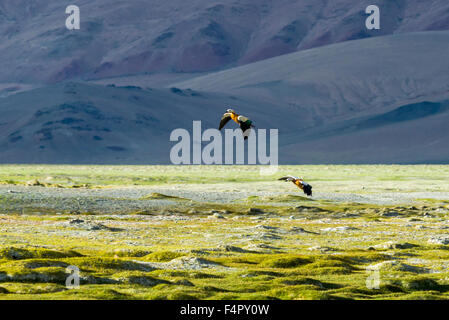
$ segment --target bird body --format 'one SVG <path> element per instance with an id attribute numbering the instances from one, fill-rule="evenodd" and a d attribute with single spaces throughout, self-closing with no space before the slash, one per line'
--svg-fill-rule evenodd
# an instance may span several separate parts
<path id="1" fill-rule="evenodd" d="M 226 125 L 229 120 L 232 120 L 238 124 L 243 132 L 245 141 L 247 139 L 250 133 L 250 129 L 255 126 L 252 125 L 252 121 L 250 120 L 246 117 L 238 114 L 232 109 L 228 109 L 221 119 L 219 129 L 220 130 Z"/>
<path id="2" fill-rule="evenodd" d="M 294 184 L 306 194 L 306 195 L 311 196 L 312 194 L 312 186 L 306 182 L 301 178 L 294 176 L 288 175 L 277 180 L 290 181 Z"/>
<path id="3" fill-rule="evenodd" d="M 240 116 L 238 114 L 234 113 L 226 113 L 224 114 L 230 116 L 232 120 L 238 124 L 239 124 L 239 120 L 238 119 Z"/>

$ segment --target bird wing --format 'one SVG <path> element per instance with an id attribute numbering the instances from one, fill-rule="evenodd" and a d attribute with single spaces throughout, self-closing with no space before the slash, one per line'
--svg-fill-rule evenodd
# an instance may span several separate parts
<path id="1" fill-rule="evenodd" d="M 231 121 L 231 115 L 229 113 L 225 113 L 222 117 L 220 122 L 219 129 L 220 131 L 229 121 L 230 119 Z"/>
<path id="2" fill-rule="evenodd" d="M 246 122 L 239 122 L 239 125 L 244 134 L 244 135 L 246 139 L 249 135 L 251 131 L 251 124 L 250 124 Z"/>
<path id="3" fill-rule="evenodd" d="M 288 175 L 284 177 L 277 179 L 280 180 L 289 181 L 298 180 L 299 178 L 294 176 Z"/>
<path id="4" fill-rule="evenodd" d="M 237 117 L 237 120 L 240 122 L 245 122 L 249 120 L 249 119 L 244 116 L 240 115 Z"/>
<path id="5" fill-rule="evenodd" d="M 238 116 L 237 121 L 238 119 L 239 125 L 244 134 L 244 139 L 246 140 L 251 132 L 252 122 L 247 118 L 243 116 Z"/>

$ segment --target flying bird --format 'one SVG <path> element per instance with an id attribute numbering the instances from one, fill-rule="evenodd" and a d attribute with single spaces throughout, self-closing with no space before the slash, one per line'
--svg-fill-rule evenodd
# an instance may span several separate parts
<path id="1" fill-rule="evenodd" d="M 255 126 L 252 125 L 252 121 L 245 117 L 246 116 L 239 115 L 232 109 L 227 109 L 226 113 L 222 116 L 219 127 L 220 131 L 231 119 L 237 123 L 240 127 L 243 132 L 244 138 L 244 140 L 248 139 L 248 137 L 251 131 L 251 128 Z"/>
<path id="2" fill-rule="evenodd" d="M 312 186 L 306 182 L 301 178 L 295 177 L 296 176 L 287 175 L 287 176 L 280 178 L 277 180 L 290 181 L 303 191 L 307 196 L 312 196 Z"/>

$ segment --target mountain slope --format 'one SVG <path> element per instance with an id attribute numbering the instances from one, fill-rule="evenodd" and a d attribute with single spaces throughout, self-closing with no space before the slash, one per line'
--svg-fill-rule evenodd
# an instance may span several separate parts
<path id="1" fill-rule="evenodd" d="M 449 150 L 447 146 L 449 135 L 449 128 L 447 124 L 449 120 L 449 100 L 437 102 L 431 102 L 427 101 L 401 106 L 389 112 L 372 116 L 358 118 L 318 127 L 302 132 L 288 134 L 284 137 L 281 149 L 281 153 L 288 163 L 363 163 L 367 164 L 386 163 L 444 163 L 449 164 Z"/>
<path id="2" fill-rule="evenodd" d="M 257 109 L 257 103 L 227 95 L 203 93 L 189 90 L 170 89 L 158 90 L 148 88 L 103 86 L 69 82 L 45 87 L 2 98 L 0 100 L 2 115 L 0 122 L 0 163 L 102 163 L 139 164 L 170 163 L 170 149 L 176 143 L 169 140 L 172 129 L 183 128 L 192 133 L 192 120 L 202 120 L 202 129 L 217 128 L 226 103 L 236 102 L 253 115 Z M 267 126 L 267 121 L 260 121 L 260 125 Z M 267 110 L 274 107 L 266 105 Z"/>
<path id="3" fill-rule="evenodd" d="M 120 0 L 112 2 L 104 0 L 86 1 L 77 0 L 70 3 L 78 5 L 81 10 L 81 31 L 70 31 L 65 28 L 65 2 L 41 0 L 0 1 L 0 82 L 52 83 L 70 79 L 98 79 L 153 72 L 207 72 L 244 64 L 296 51 L 344 41 L 396 33 L 449 29 L 449 3 L 445 0 L 407 0 L 395 1 L 381 0 L 377 2 L 381 10 L 381 30 L 368 31 L 365 27 L 365 8 L 372 3 L 367 0 L 301 0 L 283 0 L 279 1 L 261 0 L 212 1 L 206 0 L 183 1 L 143 0 Z"/>
<path id="4" fill-rule="evenodd" d="M 285 55 L 173 84 L 172 86 L 203 91 L 225 92 L 252 98 L 258 97 L 300 116 L 299 126 L 304 127 L 319 125 L 326 121 L 334 121 L 376 113 L 382 113 L 404 104 L 422 101 L 427 98 L 431 100 L 443 98 L 449 96 L 449 60 L 446 55 L 449 50 L 449 31 L 395 35 L 347 42 Z"/>
<path id="5" fill-rule="evenodd" d="M 280 146 L 279 161 L 284 164 L 299 163 L 449 163 L 449 149 L 446 144 L 449 134 L 449 101 L 419 103 L 401 106 L 387 113 L 352 119 L 307 129 L 284 124 L 286 120 L 300 118 L 300 114 L 286 115 L 284 110 L 278 110 L 282 117 L 273 117 L 270 111 L 275 107 L 264 102 L 219 94 L 176 89 L 156 90 L 133 87 L 106 87 L 74 83 L 67 83 L 33 90 L 0 99 L 2 107 L 2 118 L 0 122 L 0 163 L 136 164 L 170 164 L 170 151 L 176 142 L 169 142 L 170 134 L 175 128 L 184 128 L 192 134 L 192 120 L 202 120 L 202 130 L 217 127 L 224 106 L 235 103 L 244 114 L 250 115 L 259 129 L 280 128 L 279 142 Z M 232 123 L 228 128 L 236 128 Z"/>
<path id="6" fill-rule="evenodd" d="M 449 130 L 449 111 L 437 115 L 406 121 L 402 120 L 394 124 L 383 125 L 374 127 L 351 129 L 341 133 L 333 135 L 318 136 L 311 139 L 299 139 L 295 136 L 295 142 L 282 147 L 280 151 L 287 163 L 324 163 L 347 164 L 359 163 L 368 164 L 392 164 L 396 163 L 415 164 L 425 163 L 430 164 L 449 164 L 449 150 L 448 146 Z"/>
<path id="7" fill-rule="evenodd" d="M 449 111 L 449 63 L 448 59 L 449 31 L 397 35 L 352 41 L 298 52 L 254 63 L 176 84 L 163 89 L 106 86 L 69 82 L 52 85 L 0 98 L 2 117 L 0 121 L 0 162 L 43 163 L 170 163 L 170 150 L 174 143 L 168 140 L 173 129 L 182 128 L 192 131 L 192 120 L 201 120 L 204 129 L 217 127 L 221 116 L 227 106 L 231 106 L 253 120 L 258 129 L 279 128 L 280 163 L 416 163 L 421 162 L 448 163 L 449 151 L 447 147 Z"/>
<path id="8" fill-rule="evenodd" d="M 449 134 L 446 123 L 449 115 L 449 61 L 446 56 L 449 51 L 449 32 L 444 31 L 395 35 L 342 43 L 290 54 L 215 73 L 174 84 L 178 87 L 212 92 L 225 92 L 274 104 L 276 108 L 271 110 L 272 126 L 281 129 L 280 143 L 282 159 L 290 163 L 366 163 L 391 162 L 411 163 L 420 162 L 449 162 L 449 148 L 445 147 Z"/>

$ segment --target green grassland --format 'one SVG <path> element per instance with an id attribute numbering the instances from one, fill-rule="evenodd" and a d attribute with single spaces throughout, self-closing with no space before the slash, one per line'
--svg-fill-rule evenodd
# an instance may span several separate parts
<path id="1" fill-rule="evenodd" d="M 0 290 L 0 299 L 449 299 L 449 166 L 426 165 L 408 166 L 280 166 L 277 173 L 269 176 L 261 175 L 259 166 L 98 166 L 4 165 L 0 168 Z M 109 201 L 123 202 L 123 209 L 95 210 L 80 206 L 73 211 L 59 205 L 57 193 L 65 190 L 74 194 L 83 201 L 103 201 L 105 209 Z M 275 180 L 286 173 L 302 176 L 313 185 L 316 196 L 308 198 L 291 184 Z M 67 266 L 76 266 L 80 271 L 81 280 L 79 289 L 70 289 L 65 286 Z M 366 285 L 373 274 L 371 270 L 378 270 L 379 288 Z M 130 204 L 141 203 L 141 210 L 130 209 Z M 105 197 L 101 191 L 117 190 Z M 130 199 L 134 190 L 143 194 Z"/>
<path id="2" fill-rule="evenodd" d="M 179 184 L 203 184 L 227 182 L 273 181 L 273 175 L 260 175 L 261 166 L 128 166 L 76 165 L 0 165 L 0 183 L 7 184 L 25 184 L 30 181 L 37 180 L 42 183 L 59 184 L 64 187 L 79 186 L 89 186 L 93 187 L 108 186 Z M 276 177 L 283 174 L 304 173 L 305 177 L 317 181 L 322 181 L 327 183 L 339 181 L 350 185 L 354 183 L 368 183 L 381 181 L 398 183 L 407 182 L 413 182 L 416 186 L 423 182 L 432 184 L 446 180 L 449 175 L 449 166 L 425 165 L 404 166 L 400 165 L 312 165 L 308 166 L 279 166 Z M 445 190 L 449 190 L 447 184 Z"/>

